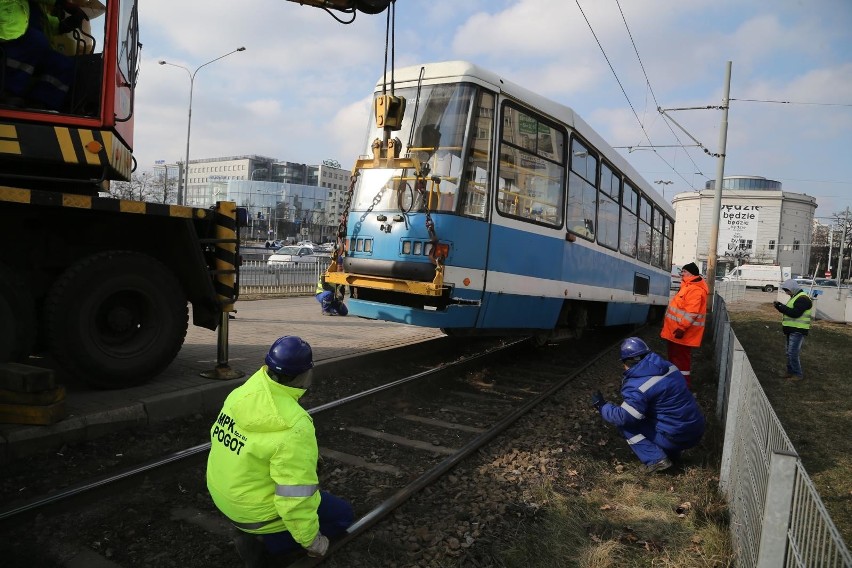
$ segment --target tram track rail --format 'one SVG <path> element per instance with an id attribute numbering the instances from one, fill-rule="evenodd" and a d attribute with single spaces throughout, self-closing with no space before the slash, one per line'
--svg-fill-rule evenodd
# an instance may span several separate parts
<path id="1" fill-rule="evenodd" d="M 175 452 L 154 459 L 122 470 L 79 483 L 51 494 L 30 499 L 18 505 L 0 508 L 0 524 L 16 521 L 30 515 L 39 513 L 48 507 L 63 504 L 75 499 L 92 494 L 101 489 L 160 470 L 204 459 L 211 446 L 210 441 Z M 439 367 L 417 373 L 307 409 L 309 415 L 316 416 L 394 389 L 424 378 L 465 366 L 506 349 L 513 348 L 528 340 L 522 339 L 489 348 L 479 353 L 448 362 Z"/>
<path id="2" fill-rule="evenodd" d="M 381 490 L 365 491 L 380 499 L 368 505 L 365 498 L 357 510 L 357 519 L 344 536 L 333 543 L 329 555 L 339 554 L 349 543 L 365 533 L 410 499 L 502 433 L 520 418 L 571 382 L 610 349 L 611 345 L 594 356 L 582 355 L 583 362 L 567 374 L 561 365 L 539 361 L 540 371 L 517 369 L 514 364 L 502 365 L 500 358 L 529 346 L 528 341 L 520 340 L 502 344 L 383 384 L 312 407 L 307 411 L 318 420 L 318 439 L 324 459 L 320 471 L 321 484 L 326 487 L 325 475 L 346 479 L 349 474 L 340 471 L 362 469 L 374 471 L 388 465 L 395 474 L 379 475 Z M 210 446 L 209 441 L 141 464 L 0 510 L 0 525 L 23 523 L 37 515 L 60 514 L 107 499 L 122 487 L 168 477 L 175 469 L 201 467 Z M 419 441 L 420 445 L 405 446 L 412 437 L 392 432 L 387 423 L 401 420 L 396 409 L 426 408 L 439 409 L 437 418 L 424 411 L 413 414 L 404 412 L 402 420 L 416 423 L 416 431 L 422 433 L 432 428 L 445 432 L 451 421 L 443 420 L 439 415 L 449 413 L 458 421 L 460 445 L 442 445 L 428 439 Z M 334 431 L 344 432 L 344 448 L 351 451 L 345 440 L 356 436 L 369 442 L 361 442 L 356 453 L 333 449 Z M 389 415 L 372 424 L 364 419 L 365 414 L 372 414 L 376 408 L 388 409 Z M 463 409 L 467 413 L 465 426 L 458 409 L 446 401 L 463 399 L 469 394 Z M 401 453 L 401 465 L 381 463 L 380 456 Z M 313 566 L 326 559 L 296 558 L 294 566 Z M 423 391 L 434 393 L 441 391 L 445 394 L 430 401 Z M 385 483 L 390 476 L 399 482 L 391 488 Z M 440 388 L 421 386 L 426 382 L 444 385 Z M 339 495 L 332 478 L 330 491 Z M 516 355 L 513 363 L 530 358 Z M 412 458 L 419 453 L 427 455 L 421 460 Z M 391 396 L 384 404 L 375 402 Z M 551 380 L 540 380 L 542 375 L 549 376 Z M 502 407 L 501 411 L 493 413 L 494 407 Z"/>
<path id="3" fill-rule="evenodd" d="M 552 395 L 563 388 L 609 352 L 610 345 L 572 373 L 526 400 L 503 416 L 495 423 L 465 443 L 462 447 L 433 466 L 358 519 L 347 531 L 345 535 L 335 540 L 329 550 L 328 557 L 343 548 L 347 543 L 363 534 L 376 524 L 385 518 L 414 495 L 431 484 L 501 434 L 519 419 Z M 322 563 L 326 558 L 305 557 L 289 565 L 293 568 L 307 568 Z"/>

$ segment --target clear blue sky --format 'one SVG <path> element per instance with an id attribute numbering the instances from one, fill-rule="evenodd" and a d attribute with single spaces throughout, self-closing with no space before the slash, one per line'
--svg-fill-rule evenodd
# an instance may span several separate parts
<path id="1" fill-rule="evenodd" d="M 691 0 L 517 0 L 397 0 L 395 60 L 398 66 L 453 59 L 470 60 L 574 109 L 614 146 L 658 146 L 657 150 L 620 150 L 648 181 L 667 180 L 666 196 L 701 188 L 716 175 L 717 160 L 697 148 L 671 148 L 663 146 L 694 144 L 689 137 L 655 110 L 721 104 L 726 61 L 733 61 L 725 175 L 755 175 L 782 181 L 784 190 L 816 196 L 819 218 L 852 205 L 852 0 Z M 185 152 L 189 78 L 185 70 L 156 64 L 161 58 L 191 69 L 244 45 L 247 49 L 204 67 L 196 75 L 192 108 L 191 158 L 255 154 L 306 164 L 334 158 L 348 169 L 361 150 L 369 120 L 371 92 L 384 67 L 385 15 L 359 14 L 353 24 L 341 25 L 322 10 L 280 0 L 186 2 L 143 0 L 139 5 L 143 61 L 136 101 L 136 155 L 140 171 L 152 170 L 155 160 L 182 161 Z M 672 112 L 672 117 L 712 153 L 719 149 L 720 110 Z"/>

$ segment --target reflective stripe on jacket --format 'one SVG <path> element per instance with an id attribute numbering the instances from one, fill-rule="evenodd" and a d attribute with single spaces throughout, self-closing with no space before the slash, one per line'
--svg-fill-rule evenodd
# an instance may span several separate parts
<path id="1" fill-rule="evenodd" d="M 217 420 L 211 428 L 211 446 L 207 467 L 207 486 L 215 504 L 237 527 L 247 532 L 263 534 L 288 531 L 298 543 L 305 547 L 311 544 L 319 531 L 318 507 L 320 502 L 319 484 L 317 474 L 318 450 L 312 418 L 297 402 L 305 391 L 279 384 L 270 379 L 265 365 L 227 397 Z"/>
<path id="2" fill-rule="evenodd" d="M 704 332 L 707 307 L 707 297 L 709 293 L 706 283 L 700 276 L 690 276 L 682 279 L 681 287 L 669 304 L 665 316 L 662 330 L 660 335 L 663 339 L 691 347 L 700 347 Z M 673 337 L 676 329 L 682 329 L 684 333 L 680 339 Z"/>
<path id="3" fill-rule="evenodd" d="M 788 315 L 786 313 L 782 314 L 782 327 L 787 327 L 806 330 L 809 330 L 811 324 L 812 304 L 811 302 L 811 307 L 805 310 L 799 317 L 795 318 Z M 792 310 L 797 300 L 803 295 L 810 303 L 810 299 L 805 291 L 801 290 L 796 294 L 791 296 L 786 305 L 786 307 Z"/>
<path id="4" fill-rule="evenodd" d="M 637 364 L 624 372 L 621 390 L 623 401 L 620 407 L 610 402 L 601 407 L 601 415 L 604 420 L 617 426 L 630 426 L 641 422 L 653 424 L 656 431 L 661 432 L 674 443 L 691 441 L 702 436 L 705 428 L 705 421 L 703 415 L 682 374 L 676 367 L 652 351 Z"/>

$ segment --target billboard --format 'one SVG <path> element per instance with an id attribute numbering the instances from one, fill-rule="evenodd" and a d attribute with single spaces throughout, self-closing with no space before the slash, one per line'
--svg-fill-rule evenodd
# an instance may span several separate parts
<path id="1" fill-rule="evenodd" d="M 721 204 L 717 258 L 746 259 L 755 256 L 755 246 L 759 221 L 759 212 L 762 206 L 754 205 L 726 204 Z"/>

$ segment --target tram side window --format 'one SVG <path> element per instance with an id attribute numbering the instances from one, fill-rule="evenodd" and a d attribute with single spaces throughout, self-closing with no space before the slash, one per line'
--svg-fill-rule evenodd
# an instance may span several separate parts
<path id="1" fill-rule="evenodd" d="M 590 240 L 594 240 L 596 229 L 596 210 L 597 194 L 596 185 L 598 161 L 597 156 L 593 155 L 585 145 L 575 138 L 571 140 L 571 170 L 569 175 L 567 215 L 566 220 L 568 230 Z"/>
<path id="2" fill-rule="evenodd" d="M 473 111 L 473 119 L 470 132 L 469 151 L 465 176 L 459 196 L 462 205 L 461 214 L 481 218 L 486 217 L 487 205 L 487 191 L 491 168 L 491 157 L 490 150 L 492 145 L 495 98 L 493 93 L 482 91 L 479 95 Z"/>
<path id="3" fill-rule="evenodd" d="M 564 133 L 534 116 L 506 104 L 503 108 L 502 133 L 500 151 L 499 182 L 496 207 L 501 214 L 557 227 L 562 226 L 564 205 L 563 191 L 565 172 L 562 162 L 564 151 Z"/>
<path id="4" fill-rule="evenodd" d="M 674 226 L 673 221 L 669 218 L 665 216 L 664 223 L 663 248 L 664 246 L 662 265 L 664 267 L 670 267 L 672 262 L 673 250 L 673 230 Z"/>
<path id="5" fill-rule="evenodd" d="M 644 197 L 640 195 L 639 206 L 638 252 L 638 259 L 647 263 L 651 263 L 652 245 L 652 229 L 651 225 L 652 217 L 652 204 Z"/>
<path id="6" fill-rule="evenodd" d="M 619 201 L 621 186 L 621 177 L 604 162 L 601 166 L 600 189 L 598 197 L 598 230 L 597 239 L 600 244 L 610 249 L 617 250 L 619 243 Z"/>
<path id="7" fill-rule="evenodd" d="M 636 189 L 625 181 L 621 204 L 622 208 L 621 213 L 620 251 L 625 254 L 635 258 L 637 252 L 637 245 L 636 247 L 638 224 L 638 193 Z"/>
<path id="8" fill-rule="evenodd" d="M 653 266 L 662 267 L 663 255 L 663 219 L 662 212 L 657 208 L 653 208 L 652 242 L 651 263 Z"/>

